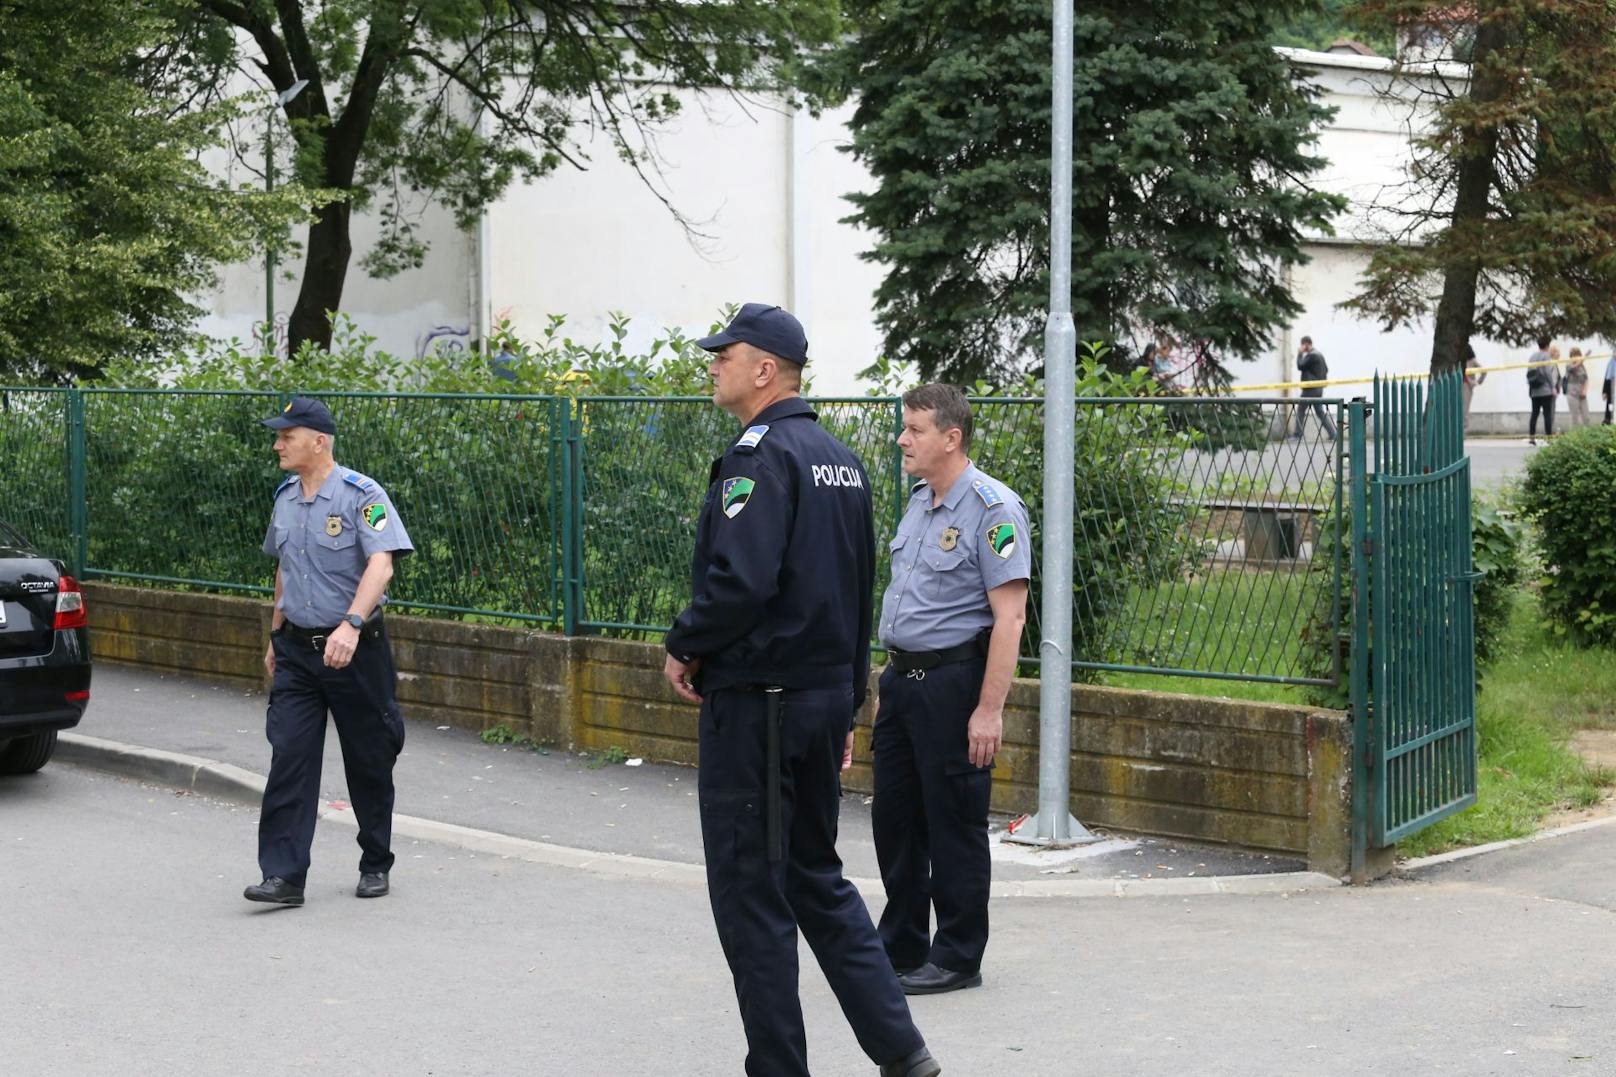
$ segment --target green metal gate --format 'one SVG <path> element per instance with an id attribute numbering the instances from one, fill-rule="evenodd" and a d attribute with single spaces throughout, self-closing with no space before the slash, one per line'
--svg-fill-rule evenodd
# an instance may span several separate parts
<path id="1" fill-rule="evenodd" d="M 1365 836 L 1372 847 L 1385 847 L 1477 801 L 1477 755 L 1472 584 L 1471 489 L 1469 465 L 1463 446 L 1462 381 L 1457 373 L 1432 379 L 1429 395 L 1418 382 L 1376 382 L 1374 404 L 1374 472 L 1368 476 L 1367 542 L 1362 548 L 1368 559 L 1368 648 L 1355 647 L 1355 658 L 1368 666 L 1353 686 L 1368 779 Z"/>

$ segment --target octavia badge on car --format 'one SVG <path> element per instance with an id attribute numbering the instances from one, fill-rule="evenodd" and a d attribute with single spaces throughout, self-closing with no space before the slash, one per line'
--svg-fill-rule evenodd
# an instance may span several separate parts
<path id="1" fill-rule="evenodd" d="M 55 590 L 56 586 L 54 582 L 46 580 L 25 580 L 19 582 L 18 586 L 21 591 L 32 594 L 45 593 Z"/>

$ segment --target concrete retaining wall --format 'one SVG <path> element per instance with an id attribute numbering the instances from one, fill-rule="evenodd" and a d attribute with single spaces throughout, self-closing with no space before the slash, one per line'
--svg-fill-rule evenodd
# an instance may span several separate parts
<path id="1" fill-rule="evenodd" d="M 1313 869 L 1339 875 L 1348 868 L 1351 724 L 1340 712 L 1077 685 L 1073 690 L 1072 811 L 1089 825 L 1235 845 L 1306 858 Z M 503 724 L 536 740 L 575 749 L 621 748 L 649 759 L 689 764 L 696 762 L 696 710 L 676 698 L 661 679 L 662 649 L 647 644 L 391 615 L 388 623 L 400 673 L 399 698 L 409 716 L 478 731 Z M 95 658 L 261 686 L 269 613 L 267 601 L 90 583 L 87 587 Z M 1031 811 L 1037 802 L 1038 683 L 1019 679 L 1013 686 L 1005 716 L 1005 741 L 995 772 L 994 808 L 1010 812 Z M 874 711 L 873 701 L 860 716 L 854 768 L 845 784 L 856 792 L 870 789 L 869 723 Z"/>

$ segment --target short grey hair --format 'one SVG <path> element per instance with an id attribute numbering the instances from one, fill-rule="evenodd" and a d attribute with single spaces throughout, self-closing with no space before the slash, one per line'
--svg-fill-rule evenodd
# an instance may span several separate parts
<path id="1" fill-rule="evenodd" d="M 955 428 L 961 430 L 961 449 L 968 452 L 971 446 L 974 424 L 971 406 L 963 391 L 952 385 L 933 383 L 917 387 L 903 394 L 901 401 L 903 409 L 932 412 L 934 424 L 941 433 Z"/>

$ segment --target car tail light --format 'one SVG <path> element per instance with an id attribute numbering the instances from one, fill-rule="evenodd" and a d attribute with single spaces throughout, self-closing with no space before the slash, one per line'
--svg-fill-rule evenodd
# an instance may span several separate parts
<path id="1" fill-rule="evenodd" d="M 70 576 L 63 575 L 60 580 L 56 601 L 53 630 L 61 630 L 87 627 L 87 613 L 82 591 L 77 581 Z"/>
<path id="2" fill-rule="evenodd" d="M 69 702 L 88 701 L 90 697 L 90 692 L 86 690 L 77 691 L 64 693 L 64 699 Z"/>

